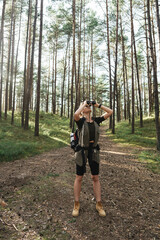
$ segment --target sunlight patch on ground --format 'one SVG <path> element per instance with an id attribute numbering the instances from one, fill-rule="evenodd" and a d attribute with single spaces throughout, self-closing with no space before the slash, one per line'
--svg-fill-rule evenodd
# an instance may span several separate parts
<path id="1" fill-rule="evenodd" d="M 127 170 L 135 172 L 135 171 L 140 172 L 140 171 L 136 166 L 132 166 L 132 168 L 129 164 L 129 166 L 125 164 L 123 166 L 121 165 L 110 163 L 106 162 L 108 161 L 102 160 L 101 159 L 101 164 L 108 165 L 109 166 L 113 166 L 117 168 L 120 168 L 127 169 Z"/>
<path id="2" fill-rule="evenodd" d="M 68 145 L 68 142 L 56 137 L 49 137 L 55 140 L 63 143 Z"/>
<path id="3" fill-rule="evenodd" d="M 129 154 L 127 153 L 121 152 L 107 151 L 103 151 L 105 150 L 101 151 L 101 153 L 109 153 L 119 155 L 133 156 L 135 155 L 130 153 Z"/>

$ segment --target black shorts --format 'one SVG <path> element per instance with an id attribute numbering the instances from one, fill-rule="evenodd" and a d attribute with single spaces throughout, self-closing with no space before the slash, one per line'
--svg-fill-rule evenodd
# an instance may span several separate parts
<path id="1" fill-rule="evenodd" d="M 93 149 L 91 144 L 88 150 L 88 157 L 87 155 L 89 166 L 90 166 L 91 174 L 94 175 L 98 175 L 99 173 L 99 163 L 96 162 L 92 160 L 92 153 Z M 81 166 L 80 166 L 76 164 L 76 174 L 80 176 L 83 176 L 86 171 L 86 163 L 85 163 Z"/>

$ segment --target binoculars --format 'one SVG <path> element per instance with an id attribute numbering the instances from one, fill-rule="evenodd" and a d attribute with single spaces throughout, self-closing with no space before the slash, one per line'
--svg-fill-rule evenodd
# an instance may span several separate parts
<path id="1" fill-rule="evenodd" d="M 96 101 L 93 100 L 91 101 L 88 100 L 87 103 L 89 106 L 96 104 Z"/>

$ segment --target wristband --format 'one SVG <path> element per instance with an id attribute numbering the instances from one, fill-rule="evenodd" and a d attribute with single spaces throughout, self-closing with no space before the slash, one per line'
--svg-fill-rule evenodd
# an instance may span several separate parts
<path id="1" fill-rule="evenodd" d="M 98 108 L 101 108 L 101 105 L 103 104 L 99 104 Z"/>

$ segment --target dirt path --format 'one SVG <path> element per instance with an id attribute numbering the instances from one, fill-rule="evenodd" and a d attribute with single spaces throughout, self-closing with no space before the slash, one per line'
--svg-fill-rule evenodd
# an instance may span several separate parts
<path id="1" fill-rule="evenodd" d="M 7 240 L 36 240 L 40 239 L 44 240 L 49 239 L 65 240 L 73 239 L 77 240 L 82 239 L 97 240 L 101 239 L 106 240 L 156 240 L 160 239 L 160 175 L 154 174 L 145 168 L 144 163 L 138 162 L 132 153 L 134 148 L 125 148 L 110 141 L 105 134 L 104 127 L 101 130 L 101 137 L 100 141 L 101 149 L 101 161 L 100 176 L 102 188 L 102 198 L 104 207 L 107 213 L 106 218 L 100 218 L 95 209 L 95 204 L 89 167 L 84 177 L 81 195 L 81 207 L 80 216 L 76 219 L 71 216 L 74 201 L 73 194 L 73 186 L 75 174 L 75 168 L 72 151 L 68 146 L 62 149 L 51 151 L 47 153 L 26 159 L 19 160 L 9 163 L 0 163 L 0 197 L 8 204 L 7 208 L 0 207 L 0 239 Z"/>

